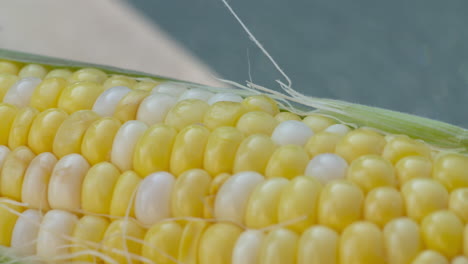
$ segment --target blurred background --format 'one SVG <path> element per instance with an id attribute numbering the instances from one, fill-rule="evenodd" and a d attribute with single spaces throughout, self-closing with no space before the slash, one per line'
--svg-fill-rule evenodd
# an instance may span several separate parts
<path id="1" fill-rule="evenodd" d="M 309 95 L 338 99 L 397 110 L 445 121 L 468 128 L 467 102 L 468 96 L 468 2 L 464 0 L 395 0 L 391 1 L 375 0 L 230 0 L 232 7 L 293 81 L 293 88 Z M 220 0 L 103 0 L 97 1 L 11 0 L 9 12 L 4 5 L 0 11 L 0 47 L 18 47 L 23 50 L 108 64 L 214 85 L 224 85 L 215 79 L 216 75 L 242 84 L 251 77 L 253 82 L 276 89 L 280 88 L 274 81 L 282 78 L 263 54 L 252 42 Z M 5 39 L 9 32 L 14 36 L 23 35 L 22 41 Z M 23 19 L 15 24 L 8 22 L 15 15 L 23 15 Z M 44 19 L 55 20 L 49 25 L 38 26 Z M 35 21 L 26 20 L 32 15 L 38 16 Z M 56 47 L 48 50 L 51 40 Z M 50 2 L 49 8 L 43 8 L 46 2 Z M 50 13 L 39 13 L 41 8 Z M 14 10 L 11 5 L 21 6 Z"/>

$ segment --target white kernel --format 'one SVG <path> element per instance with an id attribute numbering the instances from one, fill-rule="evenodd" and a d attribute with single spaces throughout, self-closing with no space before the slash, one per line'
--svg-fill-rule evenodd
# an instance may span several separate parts
<path id="1" fill-rule="evenodd" d="M 110 117 L 114 114 L 116 107 L 121 99 L 131 91 L 131 89 L 127 87 L 123 86 L 116 86 L 111 88 L 110 88 L 105 91 L 99 96 L 95 102 L 92 110 L 104 117 Z"/>
<path id="2" fill-rule="evenodd" d="M 31 97 L 33 93 L 36 86 L 40 84 L 41 80 L 40 78 L 32 77 L 23 78 L 10 87 L 3 99 L 3 103 L 8 103 L 14 105 L 18 107 L 25 107 L 29 105 Z"/>
<path id="3" fill-rule="evenodd" d="M 271 137 L 274 142 L 279 145 L 283 145 L 292 144 L 303 146 L 313 134 L 312 129 L 301 121 L 293 120 L 288 120 L 281 123 L 277 126 L 273 132 Z"/>
<path id="4" fill-rule="evenodd" d="M 18 255 L 23 256 L 28 256 L 36 254 L 36 247 L 37 237 L 39 232 L 39 228 L 42 218 L 42 213 L 38 210 L 32 209 L 28 209 L 21 214 L 16 222 L 12 232 L 11 242 L 11 246 Z"/>
<path id="5" fill-rule="evenodd" d="M 259 230 L 246 230 L 241 234 L 237 240 L 233 250 L 232 257 L 232 264 L 254 264 L 259 263 L 259 254 L 261 245 L 263 240 L 265 236 L 263 232 Z"/>
<path id="6" fill-rule="evenodd" d="M 43 219 L 39 229 L 37 240 L 37 255 L 45 259 L 50 259 L 69 254 L 69 245 L 72 243 L 69 239 L 72 235 L 75 226 L 78 221 L 78 217 L 69 212 L 60 210 L 52 210 L 47 212 Z"/>
<path id="7" fill-rule="evenodd" d="M 160 84 L 153 88 L 151 93 L 156 93 L 156 92 L 168 94 L 173 96 L 178 97 L 187 90 L 188 86 L 184 84 L 180 83 L 170 82 L 165 82 Z"/>
<path id="8" fill-rule="evenodd" d="M 213 93 L 202 89 L 193 88 L 186 91 L 182 94 L 180 96 L 178 100 L 179 101 L 190 99 L 196 99 L 201 100 L 206 102 L 207 101 L 214 95 Z"/>
<path id="9" fill-rule="evenodd" d="M 236 94 L 228 93 L 217 93 L 208 100 L 208 104 L 211 105 L 212 105 L 217 102 L 223 101 L 238 102 L 240 102 L 239 103 L 243 101 L 243 98 L 240 96 Z"/>
<path id="10" fill-rule="evenodd" d="M 135 120 L 131 120 L 123 124 L 119 129 L 114 138 L 111 153 L 111 162 L 115 165 L 122 171 L 131 170 L 133 167 L 133 154 L 135 146 L 138 140 L 148 127 L 145 123 Z"/>
<path id="11" fill-rule="evenodd" d="M 157 92 L 159 93 L 154 93 L 144 99 L 140 105 L 137 114 L 137 120 L 144 122 L 148 125 L 152 125 L 158 123 L 164 122 L 166 116 L 169 111 L 177 102 L 177 98 L 168 94 L 165 94 Z"/>
<path id="12" fill-rule="evenodd" d="M 328 182 L 333 180 L 345 178 L 348 165 L 346 161 L 338 155 L 329 153 L 324 153 L 316 156 L 308 163 L 305 174 L 316 178 L 324 184 Z"/>
<path id="13" fill-rule="evenodd" d="M 348 126 L 341 124 L 335 124 L 326 128 L 325 131 L 328 132 L 333 133 L 344 136 L 346 134 L 350 131 L 350 128 Z"/>

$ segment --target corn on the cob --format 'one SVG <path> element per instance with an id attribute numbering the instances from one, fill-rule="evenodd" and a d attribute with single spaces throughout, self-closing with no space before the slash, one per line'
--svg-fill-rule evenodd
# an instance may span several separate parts
<path id="1" fill-rule="evenodd" d="M 443 263 L 468 264 L 468 158 L 465 154 L 465 138 L 460 137 L 460 151 L 450 150 L 418 139 L 413 132 L 405 134 L 378 130 L 383 127 L 350 126 L 342 121 L 343 114 L 300 114 L 284 111 L 284 106 L 266 95 L 247 95 L 240 92 L 211 89 L 178 82 L 134 78 L 123 74 L 109 74 L 98 68 L 56 68 L 39 64 L 14 62 L 0 59 L 0 243 L 5 260 L 59 262 L 116 263 L 230 263 L 237 264 L 390 263 Z M 454 147 L 449 138 L 442 145 Z"/>

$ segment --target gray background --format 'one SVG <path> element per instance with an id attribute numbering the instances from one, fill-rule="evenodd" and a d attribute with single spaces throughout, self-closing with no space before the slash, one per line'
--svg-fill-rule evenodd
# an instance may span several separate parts
<path id="1" fill-rule="evenodd" d="M 369 0 L 231 0 L 230 3 L 254 34 L 292 79 L 294 88 L 309 95 L 338 99 L 402 111 L 432 118 L 467 127 L 468 121 L 465 103 L 468 97 L 468 0 L 451 1 L 433 0 L 395 0 L 391 1 Z M 127 0 L 133 5 L 203 60 L 224 78 L 242 83 L 249 78 L 248 57 L 250 61 L 252 80 L 256 83 L 278 89 L 278 85 L 273 81 L 281 77 L 265 57 L 248 38 L 246 34 L 224 6 L 220 0 Z"/>

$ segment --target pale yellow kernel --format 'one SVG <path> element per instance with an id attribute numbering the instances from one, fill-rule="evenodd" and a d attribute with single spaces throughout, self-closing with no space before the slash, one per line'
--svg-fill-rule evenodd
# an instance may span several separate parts
<path id="1" fill-rule="evenodd" d="M 391 163 L 379 156 L 375 155 L 366 155 L 354 160 L 350 165 L 347 172 L 347 179 L 355 183 L 362 188 L 365 193 L 370 191 L 375 188 L 383 186 L 396 186 L 396 181 L 395 172 L 393 167 Z"/>
<path id="2" fill-rule="evenodd" d="M 324 225 L 328 226 L 340 232 L 352 223 L 362 218 L 362 212 L 364 201 L 364 193 L 358 186 L 351 182 L 346 180 L 336 180 L 325 185 L 320 194 L 318 206 L 318 223 Z"/>
<path id="3" fill-rule="evenodd" d="M 438 252 L 431 250 L 424 250 L 414 258 L 411 264 L 449 264 L 449 263 L 446 257 L 442 255 Z"/>
<path id="4" fill-rule="evenodd" d="M 420 156 L 408 156 L 401 159 L 396 163 L 395 168 L 398 181 L 399 185 L 401 186 L 408 181 L 415 178 L 430 178 L 432 171 L 432 163 L 430 159 L 426 157 Z"/>
<path id="5" fill-rule="evenodd" d="M 269 178 L 278 177 L 282 177 L 290 179 L 300 175 L 304 175 L 306 167 L 309 161 L 309 157 L 305 151 L 301 146 L 295 145 L 285 145 L 277 148 L 270 158 L 267 164 L 265 171 L 265 177 Z"/>
<path id="6" fill-rule="evenodd" d="M 468 257 L 462 256 L 458 256 L 454 258 L 453 258 L 451 262 L 449 263 L 454 264 L 468 264 Z"/>
<path id="7" fill-rule="evenodd" d="M 311 128 L 314 132 L 315 133 L 321 132 L 322 131 L 331 125 L 336 124 L 336 121 L 328 117 L 317 114 L 313 114 L 306 116 L 303 120 L 303 122 Z"/>
<path id="8" fill-rule="evenodd" d="M 37 64 L 28 64 L 21 68 L 21 69 L 18 74 L 19 77 L 22 78 L 30 77 L 34 77 L 42 79 L 45 77 L 48 71 L 47 70 L 44 66 Z"/>
<path id="9" fill-rule="evenodd" d="M 100 247 L 99 246 L 109 225 L 109 222 L 106 218 L 98 216 L 86 215 L 77 222 L 73 232 L 73 237 L 74 241 L 73 246 L 69 249 L 72 254 L 77 254 L 77 256 L 73 258 L 73 261 L 79 262 L 83 262 L 94 263 L 99 261 L 100 259 L 89 254 L 80 254 L 78 253 L 86 250 L 99 251 Z"/>
<path id="10" fill-rule="evenodd" d="M 48 78 L 40 83 L 34 90 L 31 97 L 30 105 L 40 111 L 44 111 L 50 108 L 56 108 L 58 105 L 58 101 L 60 96 L 62 92 L 68 84 L 66 80 L 62 78 Z"/>
<path id="11" fill-rule="evenodd" d="M 234 160 L 236 156 L 236 152 L 244 138 L 241 132 L 237 129 L 233 127 L 218 127 L 211 133 L 208 139 L 204 155 L 204 168 L 208 173 L 212 175 L 216 175 L 222 173 L 232 173 L 234 164 Z"/>
<path id="12" fill-rule="evenodd" d="M 12 125 L 15 118 L 17 114 L 18 110 L 15 106 L 8 104 L 4 103 L 0 103 L 0 121 L 1 119 L 0 126 L 0 145 L 7 145 L 9 140 L 9 137 Z"/>
<path id="13" fill-rule="evenodd" d="M 443 185 L 432 179 L 421 178 L 417 178 L 407 182 L 407 183 L 402 186 L 401 193 L 405 202 L 405 206 L 407 215 L 416 221 L 420 221 L 427 215 L 435 211 L 446 209 L 448 206 L 449 194 Z"/>
<path id="14" fill-rule="evenodd" d="M 464 227 L 463 222 L 459 219 L 457 215 L 450 211 L 446 210 L 434 212 L 425 217 L 422 221 L 421 226 L 422 236 L 426 247 L 436 251 L 444 255 L 449 259 L 462 253 L 463 245 L 463 231 Z"/>
<path id="15" fill-rule="evenodd" d="M 468 156 L 460 154 L 450 153 L 441 156 L 435 161 L 433 171 L 433 178 L 437 180 L 443 184 L 449 191 L 451 191 L 457 188 L 468 187 Z"/>
<path id="16" fill-rule="evenodd" d="M 205 113 L 209 109 L 209 105 L 205 102 L 201 100 L 195 99 L 189 99 L 187 100 L 183 100 L 179 102 L 168 112 L 164 123 L 178 130 L 181 130 L 186 127 L 193 124 L 202 123 Z"/>
<path id="17" fill-rule="evenodd" d="M 15 75 L 7 73 L 1 73 L 1 68 L 0 71 L 0 102 L 4 100 L 3 99 L 5 95 L 11 86 L 12 86 L 17 82 L 19 78 Z"/>
<path id="18" fill-rule="evenodd" d="M 273 116 L 274 116 L 279 113 L 279 109 L 277 103 L 271 98 L 265 95 L 253 95 L 255 96 L 250 96 L 245 98 L 242 103 L 242 104 L 247 110 L 248 111 L 261 111 L 269 114 Z"/>
<path id="19" fill-rule="evenodd" d="M 449 205 L 449 209 L 453 212 L 457 214 L 465 223 L 468 223 L 468 188 L 461 188 L 455 190 L 450 193 Z"/>
<path id="20" fill-rule="evenodd" d="M 105 255 L 110 257 L 119 264 L 133 264 L 139 263 L 138 259 L 127 254 L 130 253 L 137 256 L 141 254 L 142 243 L 137 240 L 143 240 L 145 235 L 145 230 L 137 222 L 130 218 L 131 219 L 121 219 L 113 221 L 107 228 L 101 243 L 103 247 L 102 251 Z M 126 254 L 119 254 L 113 251 L 118 250 L 128 253 Z"/>
<path id="21" fill-rule="evenodd" d="M 17 75 L 20 70 L 21 66 L 21 64 L 16 62 L 7 61 L 3 60 L 0 60 L 0 74 L 5 73 L 15 75 Z"/>
<path id="22" fill-rule="evenodd" d="M 59 98 L 57 103 L 58 107 L 64 110 L 70 114 L 80 110 L 89 110 L 93 108 L 94 103 L 99 96 L 103 91 L 102 85 L 94 82 L 85 81 L 81 82 L 74 83 L 64 88 L 60 94 Z"/>
<path id="23" fill-rule="evenodd" d="M 198 261 L 199 247 L 201 238 L 203 234 L 209 225 L 209 223 L 205 221 L 201 220 L 196 220 L 190 221 L 184 227 L 180 241 L 178 257 L 177 258 L 178 261 L 185 264 L 195 264 L 199 263 Z"/>
<path id="24" fill-rule="evenodd" d="M 337 144 L 335 149 L 335 153 L 339 155 L 350 163 L 355 159 L 361 156 L 369 154 L 374 154 L 379 155 L 381 154 L 386 143 L 384 136 L 374 131 L 367 129 L 356 129 L 346 134 Z"/>
<path id="25" fill-rule="evenodd" d="M 216 175 L 211 182 L 208 193 L 204 200 L 204 215 L 203 213 L 204 218 L 214 218 L 214 206 L 218 192 L 221 187 L 231 176 L 231 174 L 226 173 L 222 173 L 217 175 Z"/>
<path id="26" fill-rule="evenodd" d="M 390 139 L 386 144 L 383 150 L 382 156 L 393 164 L 397 163 L 401 159 L 408 156 L 420 156 L 428 158 L 432 157 L 431 156 L 431 150 L 428 145 L 420 141 L 413 140 L 406 136 L 395 136 Z"/>
<path id="27" fill-rule="evenodd" d="M 147 91 L 149 92 L 153 90 L 157 85 L 161 83 L 160 81 L 152 80 L 144 80 L 140 81 L 132 87 L 134 88 L 132 89 L 139 89 L 137 90 Z"/>
<path id="28" fill-rule="evenodd" d="M 338 233 L 331 229 L 325 226 L 315 225 L 308 229 L 302 234 L 298 244 L 297 257 L 297 264 L 334 264 L 338 263 L 338 249 L 339 237 Z"/>
<path id="29" fill-rule="evenodd" d="M 182 226 L 175 222 L 172 221 L 168 222 L 160 222 L 152 226 L 147 232 L 145 236 L 141 255 L 146 258 L 156 263 L 161 264 L 174 264 L 177 258 L 179 250 L 180 242 L 183 230 Z"/>
<path id="30" fill-rule="evenodd" d="M 135 172 L 131 171 L 126 171 L 120 175 L 116 183 L 115 182 L 114 190 L 112 196 L 112 200 L 110 206 L 110 215 L 122 217 L 123 216 L 135 216 L 134 209 L 134 204 L 130 201 L 134 201 L 134 197 L 137 189 L 141 181 L 141 179 Z"/>
<path id="31" fill-rule="evenodd" d="M 281 194 L 278 206 L 278 221 L 294 231 L 301 233 L 309 227 L 317 222 L 317 210 L 320 193 L 322 189 L 322 184 L 315 178 L 303 176 L 298 176 L 289 182 Z"/>
<path id="32" fill-rule="evenodd" d="M 29 132 L 34 118 L 38 115 L 39 111 L 30 107 L 26 107 L 19 110 L 12 124 L 9 139 L 8 144 L 11 149 L 14 149 L 18 147 L 27 145 L 28 141 Z"/>
<path id="33" fill-rule="evenodd" d="M 81 147 L 81 152 L 83 156 L 87 159 L 89 163 L 93 165 L 105 161 L 109 161 L 114 138 L 117 132 L 121 125 L 120 121 L 115 118 L 111 117 L 105 117 L 94 121 L 87 129 L 83 136 Z"/>
<path id="34" fill-rule="evenodd" d="M 198 168 L 202 168 L 205 148 L 210 134 L 210 132 L 206 127 L 199 125 L 192 125 L 185 128 L 176 136 L 171 155 L 170 166 L 171 172 L 175 175 L 179 175 L 183 172 L 189 169 Z"/>
<path id="35" fill-rule="evenodd" d="M 9 153 L 4 161 L 3 166 L 1 172 L 0 190 L 3 197 L 7 197 L 13 199 L 17 201 L 21 201 L 21 196 L 23 180 L 26 170 L 31 162 L 35 156 L 33 152 L 29 148 L 24 146 L 20 146 Z"/>
<path id="36" fill-rule="evenodd" d="M 423 248 L 422 240 L 418 223 L 408 218 L 399 218 L 391 221 L 386 224 L 383 231 L 387 260 L 388 264 L 409 264 L 418 254 Z"/>
<path id="37" fill-rule="evenodd" d="M 256 111 L 252 112 L 248 112 L 240 117 L 236 125 L 237 129 L 243 133 L 247 136 L 254 134 L 264 134 L 270 136 L 273 131 L 278 123 L 272 116 L 264 112 Z"/>
<path id="38" fill-rule="evenodd" d="M 385 260 L 386 259 L 384 247 L 384 241 L 382 232 L 378 227 L 378 226 L 372 223 L 363 221 L 359 221 L 352 224 L 345 229 L 340 237 L 339 250 L 339 263 L 344 264 L 369 264 L 386 263 Z"/>
<path id="39" fill-rule="evenodd" d="M 214 129 L 218 127 L 225 126 L 235 126 L 240 117 L 246 112 L 245 107 L 240 103 L 236 102 L 224 101 L 213 103 L 205 113 L 203 120 L 203 123 L 210 129 Z"/>
<path id="40" fill-rule="evenodd" d="M 47 73 L 48 74 L 44 77 L 45 81 L 46 79 L 55 78 L 61 78 L 65 80 L 71 79 L 70 78 L 72 74 L 72 72 L 71 71 L 67 69 L 63 69 L 59 68 L 60 69 L 54 69 Z"/>
<path id="41" fill-rule="evenodd" d="M 275 150 L 276 146 L 269 136 L 261 134 L 256 134 L 250 136 L 243 140 L 236 153 L 236 156 L 234 162 L 233 172 L 235 173 L 243 171 L 255 171 L 261 174 L 264 174 L 267 164 L 271 156 Z"/>
<path id="42" fill-rule="evenodd" d="M 370 191 L 367 195 L 365 200 L 364 209 L 364 218 L 369 221 L 373 222 L 381 227 L 382 227 L 388 222 L 393 219 L 403 216 L 405 212 L 404 204 L 403 199 L 400 193 L 396 188 L 390 187 L 379 187 Z"/>
<path id="43" fill-rule="evenodd" d="M 137 173 L 142 176 L 145 176 L 158 171 L 165 171 L 169 170 L 170 163 L 170 159 L 174 143 L 177 133 L 175 129 L 163 124 L 156 124 L 147 129 L 137 142 L 134 150 L 133 159 L 134 168 Z"/>
<path id="44" fill-rule="evenodd" d="M 70 83 L 86 81 L 93 82 L 101 84 L 107 79 L 107 74 L 104 72 L 98 69 L 90 68 L 83 68 L 73 73 L 71 77 L 70 78 Z"/>
<path id="45" fill-rule="evenodd" d="M 29 134 L 28 139 L 28 144 L 31 149 L 37 154 L 44 152 L 52 152 L 54 139 L 59 128 L 64 121 L 69 116 L 64 110 L 52 108 L 38 114 L 32 123 Z"/>
<path id="46" fill-rule="evenodd" d="M 313 157 L 319 154 L 328 153 L 334 153 L 337 144 L 342 137 L 339 134 L 323 131 L 317 133 L 310 137 L 305 146 L 305 149 L 310 157 Z"/>
<path id="47" fill-rule="evenodd" d="M 277 114 L 276 113 L 275 118 L 278 122 L 279 123 L 290 120 L 294 120 L 301 121 L 301 117 L 296 114 L 289 112 L 281 112 Z"/>
<path id="48" fill-rule="evenodd" d="M 245 214 L 245 222 L 247 227 L 252 228 L 264 228 L 278 223 L 278 217 L 277 213 L 278 209 L 278 205 L 280 200 L 281 192 L 285 189 L 289 182 L 286 178 L 272 178 L 267 180 L 266 180 L 256 186 L 249 198 L 247 204 L 247 208 Z"/>
<path id="49" fill-rule="evenodd" d="M 121 173 L 116 166 L 108 162 L 101 162 L 90 168 L 84 178 L 81 189 L 81 201 L 82 209 L 87 212 L 99 214 L 104 214 L 108 215 L 110 211 L 110 206 L 115 185 L 118 180 Z"/>
<path id="50" fill-rule="evenodd" d="M 204 202 L 208 194 L 211 183 L 211 176 L 206 171 L 199 169 L 193 169 L 180 174 L 174 185 L 171 195 L 171 201 L 172 215 L 175 217 L 196 217 L 203 218 L 204 210 L 205 205 Z"/>
<path id="51" fill-rule="evenodd" d="M 122 123 L 126 122 L 130 120 L 136 120 L 138 109 L 142 101 L 150 94 L 148 91 L 140 90 L 132 90 L 120 100 L 115 109 L 114 113 L 114 117 L 121 121 Z"/>
<path id="52" fill-rule="evenodd" d="M 120 75 L 113 75 L 105 80 L 103 84 L 104 91 L 105 90 L 117 86 L 124 86 L 132 89 L 137 83 L 137 82 L 134 78 Z"/>
<path id="53" fill-rule="evenodd" d="M 16 222 L 19 216 L 18 214 L 22 212 L 24 208 L 18 205 L 13 204 L 15 201 L 5 198 L 0 198 L 0 245 L 2 246 L 9 247 L 10 245 L 13 230 Z"/>
<path id="54" fill-rule="evenodd" d="M 84 135 L 86 131 L 91 125 L 95 121 L 99 119 L 99 115 L 94 112 L 90 110 L 82 110 L 73 113 L 65 119 L 57 130 L 53 143 L 53 151 L 55 155 L 60 158 L 68 154 L 75 153 L 80 153 L 81 149 L 82 140 Z"/>
<path id="55" fill-rule="evenodd" d="M 209 264 L 213 263 L 222 264 L 231 264 L 232 252 L 235 244 L 238 238 L 242 232 L 241 228 L 232 224 L 224 223 L 215 223 L 206 229 L 200 239 L 199 245 L 198 260 L 198 264 Z"/>
<path id="56" fill-rule="evenodd" d="M 259 264 L 291 264 L 296 263 L 297 245 L 299 240 L 299 236 L 294 232 L 283 228 L 272 230 L 267 236 L 266 236 L 262 242 L 260 249 L 259 258 Z"/>

